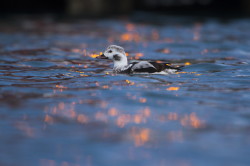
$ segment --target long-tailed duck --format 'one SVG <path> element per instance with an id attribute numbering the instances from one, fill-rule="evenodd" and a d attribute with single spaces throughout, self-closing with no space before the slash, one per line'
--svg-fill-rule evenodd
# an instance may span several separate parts
<path id="1" fill-rule="evenodd" d="M 176 67 L 170 66 L 170 63 L 161 63 L 145 61 L 134 62 L 129 64 L 124 50 L 122 47 L 115 45 L 110 45 L 105 51 L 103 54 L 96 58 L 103 59 L 109 59 L 113 60 L 114 64 L 113 72 L 116 73 L 133 74 L 137 74 L 141 73 L 143 74 L 147 73 L 156 74 L 169 74 L 177 72 L 175 71 L 180 71 L 180 68 Z"/>

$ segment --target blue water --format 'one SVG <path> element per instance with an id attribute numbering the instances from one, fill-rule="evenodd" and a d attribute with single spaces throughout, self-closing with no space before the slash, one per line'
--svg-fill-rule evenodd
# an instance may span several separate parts
<path id="1" fill-rule="evenodd" d="M 17 17 L 0 21 L 0 157 L 0 166 L 26 166 L 30 165 L 47 166 L 125 166 L 129 165 L 144 166 L 250 166 L 250 160 L 250 19 L 233 19 L 229 20 L 207 19 L 202 20 L 191 17 L 178 17 L 156 16 L 146 20 L 139 14 L 128 18 L 114 18 L 98 20 L 86 20 L 82 19 L 62 20 L 47 16 L 37 18 Z M 167 75 L 125 75 L 112 73 L 112 62 L 93 58 L 102 51 L 110 44 L 121 45 L 127 51 L 129 60 L 158 60 L 170 62 L 174 65 L 183 65 L 183 71 L 175 74 Z"/>

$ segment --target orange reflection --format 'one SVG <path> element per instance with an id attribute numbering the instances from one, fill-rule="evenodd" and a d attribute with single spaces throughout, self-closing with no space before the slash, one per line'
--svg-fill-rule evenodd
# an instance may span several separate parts
<path id="1" fill-rule="evenodd" d="M 181 88 L 179 87 L 170 87 L 165 90 L 169 91 L 177 91 Z"/>
<path id="2" fill-rule="evenodd" d="M 88 77 L 89 75 L 84 74 L 80 74 L 80 76 L 84 77 Z"/>
<path id="3" fill-rule="evenodd" d="M 76 113 L 72 108 L 69 112 L 69 116 L 72 118 L 75 118 L 76 117 Z"/>
<path id="4" fill-rule="evenodd" d="M 89 56 L 93 58 L 95 58 L 99 56 L 99 54 L 90 54 Z"/>
<path id="5" fill-rule="evenodd" d="M 142 103 L 146 103 L 147 101 L 147 99 L 145 98 L 141 98 L 143 97 L 139 98 L 139 102 Z"/>
<path id="6" fill-rule="evenodd" d="M 60 90 L 58 91 L 62 92 L 66 89 L 68 88 L 68 87 L 61 85 L 55 85 L 56 88 L 54 92 L 57 90 Z"/>
<path id="7" fill-rule="evenodd" d="M 106 101 L 101 101 L 99 105 L 101 108 L 106 108 L 108 104 Z"/>
<path id="8" fill-rule="evenodd" d="M 104 89 L 108 89 L 110 87 L 107 85 L 103 85 L 102 88 Z"/>
<path id="9" fill-rule="evenodd" d="M 136 114 L 136 116 L 135 114 L 133 118 L 134 122 L 134 123 L 139 124 L 143 122 L 145 122 L 145 120 L 143 116 L 139 114 Z"/>
<path id="10" fill-rule="evenodd" d="M 57 106 L 53 107 L 51 112 L 52 114 L 56 114 L 57 112 L 57 107 L 55 107 Z"/>
<path id="11" fill-rule="evenodd" d="M 142 146 L 150 140 L 150 129 L 145 128 L 141 129 L 140 129 L 133 127 L 131 131 L 130 132 L 132 138 L 134 142 L 135 146 L 140 147 L 138 146 Z"/>
<path id="12" fill-rule="evenodd" d="M 53 123 L 53 118 L 50 116 L 46 114 L 44 120 L 44 122 L 51 124 Z"/>
<path id="13" fill-rule="evenodd" d="M 155 62 L 160 63 L 164 63 L 164 61 L 158 60 Z M 167 65 L 167 64 L 166 63 L 166 65 Z"/>
<path id="14" fill-rule="evenodd" d="M 98 120 L 102 121 L 107 122 L 107 120 L 108 120 L 106 115 L 102 112 L 97 112 L 95 115 L 96 120 Z"/>
<path id="15" fill-rule="evenodd" d="M 46 116 L 45 114 L 44 122 L 49 123 L 55 122 L 54 121 L 52 114 L 53 115 L 58 115 L 69 118 L 75 119 L 77 116 L 77 112 L 76 114 L 75 108 L 74 110 L 76 104 L 80 103 L 80 100 L 79 102 L 75 102 L 67 103 L 61 102 L 59 103 L 55 106 L 53 106 L 50 108 L 47 107 L 45 110 Z"/>
<path id="16" fill-rule="evenodd" d="M 133 38 L 132 34 L 126 33 L 122 34 L 121 37 L 122 41 L 129 41 L 133 40 Z"/>
<path id="17" fill-rule="evenodd" d="M 173 112 L 170 112 L 167 117 L 169 121 L 170 120 L 177 120 L 178 118 L 178 114 Z"/>
<path id="18" fill-rule="evenodd" d="M 81 52 L 81 50 L 79 49 L 71 49 L 72 52 L 77 53 Z"/>
<path id="19" fill-rule="evenodd" d="M 64 102 L 60 102 L 58 105 L 58 109 L 61 110 L 65 109 L 65 105 Z"/>
<path id="20" fill-rule="evenodd" d="M 128 80 L 125 80 L 129 85 L 130 81 Z"/>
<path id="21" fill-rule="evenodd" d="M 135 55 L 135 59 L 141 59 L 139 58 L 144 56 L 143 53 L 136 53 Z"/>
<path id="22" fill-rule="evenodd" d="M 204 126 L 204 125 L 200 119 L 199 119 L 195 113 L 191 113 L 188 117 L 188 115 L 186 115 L 180 120 L 182 121 L 180 121 L 183 126 L 190 126 L 194 128 L 200 128 Z"/>
<path id="23" fill-rule="evenodd" d="M 117 116 L 118 115 L 118 111 L 114 108 L 110 108 L 112 109 L 109 109 L 108 114 L 111 116 Z"/>
<path id="24" fill-rule="evenodd" d="M 120 36 L 121 41 L 132 41 L 139 42 L 140 41 L 140 37 L 139 34 L 135 33 L 125 33 Z"/>
<path id="25" fill-rule="evenodd" d="M 121 127 L 121 128 L 125 126 L 126 124 L 130 122 L 131 116 L 127 114 L 121 114 L 123 115 L 119 115 L 116 121 L 117 126 Z"/>
<path id="26" fill-rule="evenodd" d="M 148 117 L 150 117 L 151 113 L 150 108 L 146 107 L 146 108 L 142 110 L 142 112 L 143 116 Z"/>
<path id="27" fill-rule="evenodd" d="M 196 128 L 200 128 L 202 126 L 201 119 L 200 121 L 198 117 L 197 117 L 195 113 L 191 113 L 190 118 L 190 123 L 192 127 Z"/>
<path id="28" fill-rule="evenodd" d="M 126 24 L 126 30 L 129 31 L 134 31 L 135 29 L 135 25 L 131 23 L 127 23 L 129 24 Z"/>
<path id="29" fill-rule="evenodd" d="M 108 112 L 108 115 L 111 116 L 117 116 L 116 123 L 116 125 L 122 128 L 123 127 L 127 124 L 130 123 L 140 124 L 141 123 L 146 123 L 147 119 L 146 118 L 150 117 L 151 113 L 150 109 L 147 107 L 142 110 L 139 110 L 137 114 L 133 115 L 127 114 L 119 114 L 119 113 L 115 108 L 111 108 Z"/>
<path id="30" fill-rule="evenodd" d="M 87 116 L 83 114 L 79 114 L 77 117 L 77 121 L 80 123 L 84 123 L 82 124 L 88 123 L 89 120 Z"/>
<path id="31" fill-rule="evenodd" d="M 135 83 L 128 80 L 125 80 L 127 84 L 128 83 L 130 85 L 134 85 Z"/>
<path id="32" fill-rule="evenodd" d="M 170 49 L 166 48 L 159 50 L 161 53 L 168 54 L 171 52 Z"/>

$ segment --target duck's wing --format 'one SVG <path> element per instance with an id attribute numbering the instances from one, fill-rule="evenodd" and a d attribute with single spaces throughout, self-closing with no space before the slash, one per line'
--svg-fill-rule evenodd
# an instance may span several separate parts
<path id="1" fill-rule="evenodd" d="M 161 63 L 153 62 L 143 61 L 139 61 L 141 62 L 136 62 L 132 64 L 130 68 L 130 72 L 137 72 L 152 73 L 159 72 L 163 71 L 167 69 L 172 69 L 178 71 L 180 71 L 180 68 L 170 66 L 170 63 Z"/>
<path id="2" fill-rule="evenodd" d="M 137 72 L 148 73 L 152 73 L 157 72 L 157 67 L 156 67 L 152 64 L 150 62 L 144 61 L 139 61 L 141 62 L 137 62 L 133 63 L 131 67 L 129 68 L 131 68 L 131 72 Z"/>
<path id="3" fill-rule="evenodd" d="M 156 69 L 157 67 L 158 72 L 169 69 L 172 69 L 177 71 L 181 71 L 181 67 L 175 67 L 170 65 L 172 64 L 168 63 L 164 63 L 150 62 L 150 64 L 152 64 Z"/>

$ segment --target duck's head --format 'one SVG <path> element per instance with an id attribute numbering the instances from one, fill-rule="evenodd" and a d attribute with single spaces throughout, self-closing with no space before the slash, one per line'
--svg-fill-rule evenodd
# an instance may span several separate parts
<path id="1" fill-rule="evenodd" d="M 114 61 L 114 67 L 122 66 L 126 66 L 127 64 L 127 59 L 124 49 L 122 47 L 115 45 L 112 45 L 108 46 L 104 53 L 98 57 L 96 58 L 103 59 L 110 59 Z"/>

